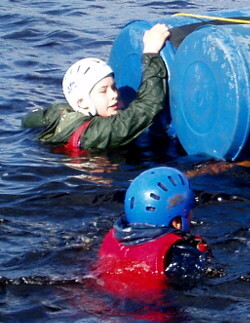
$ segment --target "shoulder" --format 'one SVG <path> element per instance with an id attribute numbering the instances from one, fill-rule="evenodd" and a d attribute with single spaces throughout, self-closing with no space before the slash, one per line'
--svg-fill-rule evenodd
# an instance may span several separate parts
<path id="1" fill-rule="evenodd" d="M 57 112 L 61 112 L 65 111 L 70 112 L 72 111 L 73 113 L 73 110 L 68 104 L 64 103 L 58 103 L 51 105 L 46 108 L 46 110 L 51 111 Z"/>
<path id="2" fill-rule="evenodd" d="M 49 125 L 50 121 L 56 119 L 65 109 L 70 108 L 65 104 L 54 104 L 52 105 L 47 107 L 41 108 L 36 108 L 28 112 L 24 117 L 22 121 L 22 126 L 25 127 L 41 127 Z"/>

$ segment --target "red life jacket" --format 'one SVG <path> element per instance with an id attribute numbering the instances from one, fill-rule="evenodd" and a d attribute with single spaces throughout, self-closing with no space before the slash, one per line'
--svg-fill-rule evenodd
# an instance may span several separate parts
<path id="1" fill-rule="evenodd" d="M 111 229 L 104 239 L 99 252 L 99 259 L 97 265 L 97 270 L 102 281 L 102 288 L 117 295 L 130 298 L 142 298 L 145 300 L 146 294 L 148 299 L 157 299 L 167 285 L 167 278 L 164 274 L 166 256 L 171 246 L 182 238 L 174 233 L 167 234 L 154 240 L 139 245 L 127 246 L 119 242 L 114 235 L 114 229 Z"/>
<path id="2" fill-rule="evenodd" d="M 67 144 L 66 144 L 68 148 L 80 148 L 80 138 L 83 133 L 84 133 L 88 126 L 91 120 L 87 120 L 89 121 L 85 121 L 81 126 L 80 125 L 70 137 Z"/>
<path id="3" fill-rule="evenodd" d="M 80 148 L 80 139 L 83 134 L 89 125 L 89 124 L 91 120 L 87 120 L 89 121 L 86 121 L 73 132 L 70 137 L 67 143 L 60 147 L 56 147 L 54 150 L 54 152 L 59 153 L 61 153 L 69 155 L 71 157 L 76 157 L 85 156 L 87 153 L 87 151 L 83 149 Z"/>
<path id="4" fill-rule="evenodd" d="M 106 259 L 103 261 L 107 261 L 107 258 L 116 259 L 117 261 L 126 259 L 127 266 L 131 263 L 130 271 L 133 267 L 133 264 L 143 263 L 144 270 L 151 273 L 155 275 L 164 275 L 164 271 L 166 266 L 165 263 L 166 256 L 171 246 L 175 243 L 182 238 L 174 233 L 170 233 L 162 236 L 149 242 L 144 243 L 137 245 L 131 246 L 127 246 L 119 242 L 117 238 L 114 235 L 114 229 L 111 229 L 104 239 L 100 248 L 99 253 L 100 257 L 104 257 Z"/>

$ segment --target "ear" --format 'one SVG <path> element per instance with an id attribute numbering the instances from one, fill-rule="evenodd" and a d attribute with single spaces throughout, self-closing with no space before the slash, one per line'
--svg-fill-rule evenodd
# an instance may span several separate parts
<path id="1" fill-rule="evenodd" d="M 82 109 L 86 109 L 86 112 L 89 108 L 89 106 L 87 104 L 86 100 L 82 99 L 84 98 L 79 98 L 81 99 L 78 99 L 77 103 L 78 107 Z"/>
<path id="2" fill-rule="evenodd" d="M 173 218 L 171 225 L 172 223 L 172 225 L 175 229 L 180 230 L 182 229 L 182 224 L 181 219 L 182 218 L 178 217 L 174 219 Z"/>

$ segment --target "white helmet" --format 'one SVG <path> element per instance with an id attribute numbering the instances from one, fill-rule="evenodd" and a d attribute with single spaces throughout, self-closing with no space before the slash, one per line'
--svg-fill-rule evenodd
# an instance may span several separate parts
<path id="1" fill-rule="evenodd" d="M 69 104 L 74 110 L 82 113 L 86 115 L 96 115 L 97 113 L 96 108 L 90 98 L 90 93 L 94 86 L 101 80 L 113 72 L 110 66 L 109 66 L 103 61 L 99 59 L 93 58 L 86 58 L 78 61 L 73 64 L 66 72 L 63 78 L 62 85 L 64 94 L 66 99 Z M 85 109 L 78 106 L 78 100 L 83 98 L 89 108 L 86 112 Z"/>

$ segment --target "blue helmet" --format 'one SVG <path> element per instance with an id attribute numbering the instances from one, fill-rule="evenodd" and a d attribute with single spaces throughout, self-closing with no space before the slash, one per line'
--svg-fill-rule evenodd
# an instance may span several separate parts
<path id="1" fill-rule="evenodd" d="M 133 180 L 126 192 L 125 199 L 125 214 L 126 218 L 129 223 L 145 223 L 157 225 L 169 226 L 174 218 L 181 217 L 182 221 L 182 230 L 187 232 L 189 229 L 189 223 L 188 216 L 194 204 L 194 194 L 190 186 L 189 181 L 185 175 L 177 169 L 169 167 L 156 167 L 143 172 Z"/>

